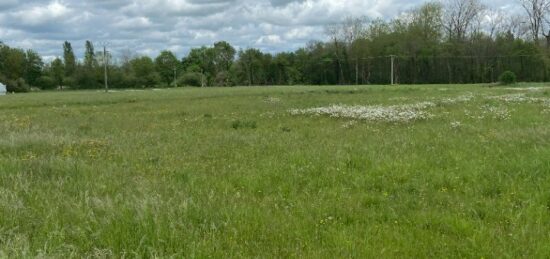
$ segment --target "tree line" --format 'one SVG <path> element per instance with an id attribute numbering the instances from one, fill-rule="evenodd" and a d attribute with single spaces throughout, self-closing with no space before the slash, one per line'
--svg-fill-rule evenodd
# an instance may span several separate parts
<path id="1" fill-rule="evenodd" d="M 77 59 L 70 42 L 63 42 L 63 56 L 46 63 L 36 51 L 12 48 L 0 42 L 0 81 L 7 85 L 9 91 L 27 91 L 33 88 L 44 89 L 91 89 L 104 87 L 104 66 L 108 67 L 109 86 L 115 88 L 135 88 L 185 86 L 285 85 L 304 84 L 389 84 L 392 66 L 396 83 L 469 83 L 494 82 L 502 72 L 510 70 L 517 74 L 520 81 L 547 81 L 550 77 L 550 31 L 546 33 L 550 28 L 550 0 L 518 0 L 524 11 L 524 15 L 512 15 L 496 10 L 491 10 L 479 0 L 448 0 L 444 2 L 427 2 L 390 20 L 359 18 L 347 18 L 342 22 L 325 27 L 326 41 L 312 41 L 298 50 L 273 54 L 252 48 L 238 50 L 225 41 L 216 42 L 212 45 L 191 49 L 187 56 L 180 59 L 171 51 L 165 50 L 154 58 L 123 53 L 115 63 L 110 53 L 103 53 L 103 49 L 96 51 L 92 42 L 86 41 L 84 57 Z"/>

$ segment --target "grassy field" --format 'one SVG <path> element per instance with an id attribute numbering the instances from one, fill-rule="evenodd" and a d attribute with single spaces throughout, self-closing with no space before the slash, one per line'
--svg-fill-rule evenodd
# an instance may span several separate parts
<path id="1" fill-rule="evenodd" d="M 94 91 L 33 93 L 0 97 L 0 257 L 262 257 L 332 258 L 337 257 L 389 257 L 550 258 L 550 89 L 547 85 L 526 85 L 510 88 L 475 85 L 417 86 L 361 86 L 176 89 L 103 93 Z"/>

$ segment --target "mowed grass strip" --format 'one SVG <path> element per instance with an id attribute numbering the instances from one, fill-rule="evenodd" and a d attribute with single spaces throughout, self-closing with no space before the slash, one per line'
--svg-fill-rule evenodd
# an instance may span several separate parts
<path id="1" fill-rule="evenodd" d="M 356 257 L 507 257 L 544 258 L 550 256 L 550 91 L 546 85 L 526 85 L 514 88 L 484 87 L 480 85 L 388 86 L 296 86 L 292 87 L 179 89 L 103 93 L 94 91 L 36 93 L 0 97 L 0 257 L 280 257 L 311 258 Z M 415 105 L 424 102 L 431 102 L 421 110 L 430 116 L 414 121 L 374 120 L 318 114 L 293 114 L 293 110 L 340 106 L 351 107 L 382 107 Z"/>

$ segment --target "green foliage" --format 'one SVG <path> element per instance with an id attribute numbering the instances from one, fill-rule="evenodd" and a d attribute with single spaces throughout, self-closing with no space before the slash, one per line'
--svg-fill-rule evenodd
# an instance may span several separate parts
<path id="1" fill-rule="evenodd" d="M 494 31 L 476 30 L 472 28 L 476 12 L 482 9 L 478 0 L 474 0 L 462 8 L 472 8 L 470 15 L 462 15 L 450 6 L 437 2 L 424 3 L 391 20 L 376 19 L 371 21 L 363 18 L 345 18 L 342 23 L 326 27 L 327 42 L 313 41 L 293 52 L 265 53 L 258 49 L 248 48 L 237 50 L 227 42 L 219 41 L 210 46 L 193 47 L 185 58 L 178 60 L 174 52 L 164 50 L 156 57 L 125 56 L 120 64 L 110 63 L 108 69 L 112 88 L 173 87 L 176 79 L 180 85 L 223 86 L 248 85 L 288 85 L 311 84 L 317 85 L 386 84 L 390 83 L 391 54 L 394 58 L 394 80 L 400 84 L 491 83 L 498 81 L 500 75 L 506 71 L 516 71 L 518 81 L 527 82 L 549 81 L 550 67 L 550 49 L 511 30 L 498 29 Z M 60 86 L 65 85 L 75 89 L 102 88 L 104 83 L 102 50 L 96 53 L 92 42 L 86 41 L 82 65 L 78 63 L 70 42 L 63 43 L 63 79 L 58 76 L 59 64 L 43 64 L 37 53 L 12 48 L 0 43 L 0 73 L 10 80 L 22 78 L 33 87 L 50 88 L 48 84 L 39 86 L 41 76 L 45 75 L 55 80 Z"/>
<path id="2" fill-rule="evenodd" d="M 65 41 L 63 45 L 63 54 L 64 68 L 65 76 L 69 77 L 73 76 L 76 70 L 76 58 L 72 47 L 70 42 Z"/>
<path id="3" fill-rule="evenodd" d="M 42 76 L 42 69 L 44 65 L 43 61 L 39 54 L 32 50 L 27 50 L 26 53 L 25 77 L 24 77 L 26 82 L 33 86 L 40 86 L 39 78 Z"/>
<path id="4" fill-rule="evenodd" d="M 47 76 L 45 75 L 38 78 L 37 83 L 41 88 L 42 89 L 48 90 L 55 89 L 57 86 L 57 84 L 55 80 L 51 76 Z"/>
<path id="5" fill-rule="evenodd" d="M 502 73 L 499 78 L 499 82 L 503 85 L 509 85 L 514 84 L 518 81 L 517 80 L 515 73 L 511 71 L 506 71 Z"/>
<path id="6" fill-rule="evenodd" d="M 29 92 L 31 88 L 30 87 L 25 81 L 23 78 L 19 78 L 15 80 L 5 80 L 6 84 L 7 91 L 9 92 L 18 93 Z"/>
<path id="7" fill-rule="evenodd" d="M 233 129 L 256 129 L 257 127 L 257 125 L 256 121 L 248 120 L 236 120 L 232 122 L 231 125 Z"/>
<path id="8" fill-rule="evenodd" d="M 50 75 L 54 81 L 57 87 L 61 87 L 62 89 L 64 82 L 64 65 L 61 59 L 57 58 L 51 63 L 51 68 Z"/>
<path id="9" fill-rule="evenodd" d="M 175 75 L 175 69 L 180 69 L 181 65 L 175 55 L 171 51 L 164 50 L 160 54 L 155 60 L 155 64 L 156 70 L 160 76 L 162 82 L 168 85 L 173 84 Z"/>
<path id="10" fill-rule="evenodd" d="M 181 86 L 191 86 L 200 87 L 202 84 L 202 75 L 201 73 L 193 72 L 187 72 L 178 78 L 178 85 Z"/>
<path id="11" fill-rule="evenodd" d="M 97 61 L 95 58 L 95 52 L 93 43 L 90 41 L 86 41 L 85 46 L 84 66 L 88 69 L 90 70 L 98 65 L 97 62 Z"/>
<path id="12" fill-rule="evenodd" d="M 137 87 L 153 87 L 159 83 L 161 79 L 160 75 L 156 69 L 155 64 L 151 58 L 147 57 L 139 57 L 130 61 L 130 65 L 131 67 L 136 81 Z"/>

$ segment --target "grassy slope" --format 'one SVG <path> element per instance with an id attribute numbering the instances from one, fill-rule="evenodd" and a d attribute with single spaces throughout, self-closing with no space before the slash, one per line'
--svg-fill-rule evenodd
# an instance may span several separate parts
<path id="1" fill-rule="evenodd" d="M 435 116 L 432 120 L 403 124 L 360 122 L 349 128 L 343 127 L 349 120 L 323 117 L 291 116 L 287 110 L 339 104 L 396 104 L 458 96 L 470 91 L 477 95 L 499 95 L 518 91 L 476 86 L 436 86 L 298 87 L 188 89 L 111 93 L 91 92 L 41 93 L 0 97 L 0 256 L 149 256 L 205 256 L 354 257 L 550 257 L 550 115 L 537 103 L 504 103 L 479 97 L 471 102 L 439 106 L 430 110 Z M 472 118 L 467 113 L 481 114 L 483 105 L 507 106 L 512 119 Z M 549 97 L 549 90 L 529 92 L 530 96 Z M 455 121 L 462 123 L 458 128 L 450 125 Z"/>

